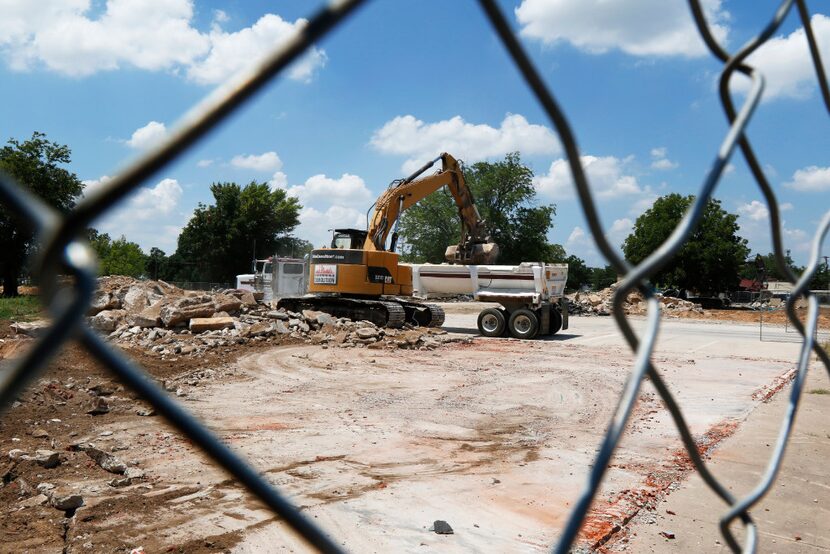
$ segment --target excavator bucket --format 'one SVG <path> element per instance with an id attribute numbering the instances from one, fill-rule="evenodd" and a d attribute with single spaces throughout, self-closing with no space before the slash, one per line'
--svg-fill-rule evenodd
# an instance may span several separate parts
<path id="1" fill-rule="evenodd" d="M 498 257 L 499 251 L 498 245 L 494 243 L 478 243 L 480 244 L 457 245 L 453 245 L 447 248 L 445 255 L 446 261 L 452 264 L 471 265 L 490 265 L 495 264 Z"/>

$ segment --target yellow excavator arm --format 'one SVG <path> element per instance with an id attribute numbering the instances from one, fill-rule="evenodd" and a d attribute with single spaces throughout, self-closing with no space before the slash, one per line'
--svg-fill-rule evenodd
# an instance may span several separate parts
<path id="1" fill-rule="evenodd" d="M 462 224 L 462 232 L 460 244 L 447 247 L 446 258 L 449 263 L 473 264 L 494 264 L 498 254 L 498 246 L 490 240 L 485 224 L 474 203 L 472 194 L 466 183 L 461 168 L 456 159 L 447 153 L 443 153 L 405 179 L 393 183 L 378 199 L 368 229 L 364 250 L 394 251 L 397 243 L 397 228 L 402 212 L 430 194 L 446 186 L 455 201 Z M 426 177 L 418 178 L 433 166 L 438 160 L 442 161 L 441 171 Z M 391 232 L 392 237 L 388 250 L 386 244 Z"/>

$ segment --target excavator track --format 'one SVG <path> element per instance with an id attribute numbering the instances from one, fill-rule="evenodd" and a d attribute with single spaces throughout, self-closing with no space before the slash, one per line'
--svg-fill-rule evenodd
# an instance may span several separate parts
<path id="1" fill-rule="evenodd" d="M 439 305 L 400 300 L 398 302 L 402 305 L 406 313 L 406 321 L 411 324 L 423 327 L 439 327 L 444 324 L 445 316 L 444 310 Z"/>
<path id="2" fill-rule="evenodd" d="M 279 300 L 276 307 L 299 313 L 304 310 L 312 310 L 326 312 L 335 317 L 344 317 L 355 321 L 366 320 L 380 327 L 401 328 L 406 322 L 406 311 L 400 302 L 388 300 L 376 300 L 331 296 L 306 296 L 302 297 L 286 297 Z"/>

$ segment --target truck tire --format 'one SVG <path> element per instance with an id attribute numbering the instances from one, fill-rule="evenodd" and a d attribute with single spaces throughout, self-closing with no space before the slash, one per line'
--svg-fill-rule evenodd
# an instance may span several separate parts
<path id="1" fill-rule="evenodd" d="M 550 307 L 550 325 L 549 334 L 553 335 L 560 331 L 563 325 L 563 318 L 561 313 L 552 304 Z"/>
<path id="2" fill-rule="evenodd" d="M 499 337 L 503 335 L 506 327 L 506 320 L 503 311 L 497 308 L 488 308 L 481 311 L 478 317 L 477 325 L 480 332 L 483 336 L 490 337 Z"/>
<path id="3" fill-rule="evenodd" d="M 509 332 L 514 338 L 527 340 L 535 338 L 539 329 L 539 319 L 534 311 L 525 308 L 521 308 L 511 313 L 508 323 Z"/>

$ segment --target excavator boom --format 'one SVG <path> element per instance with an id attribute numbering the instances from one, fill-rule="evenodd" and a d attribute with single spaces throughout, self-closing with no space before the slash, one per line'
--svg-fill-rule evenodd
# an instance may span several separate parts
<path id="1" fill-rule="evenodd" d="M 455 202 L 462 225 L 461 242 L 446 249 L 446 258 L 449 263 L 470 264 L 494 264 L 498 256 L 498 246 L 490 239 L 486 227 L 486 223 L 481 217 L 474 203 L 472 193 L 466 183 L 462 170 L 456 159 L 447 153 L 443 153 L 429 162 L 405 179 L 395 182 L 376 201 L 374 213 L 369 225 L 367 243 L 364 247 L 369 250 L 394 251 L 397 241 L 397 227 L 402 212 L 424 198 L 442 187 L 447 187 Z M 439 160 L 443 161 L 441 171 L 426 177 L 420 177 Z M 392 238 L 388 248 L 385 246 L 391 232 Z"/>

